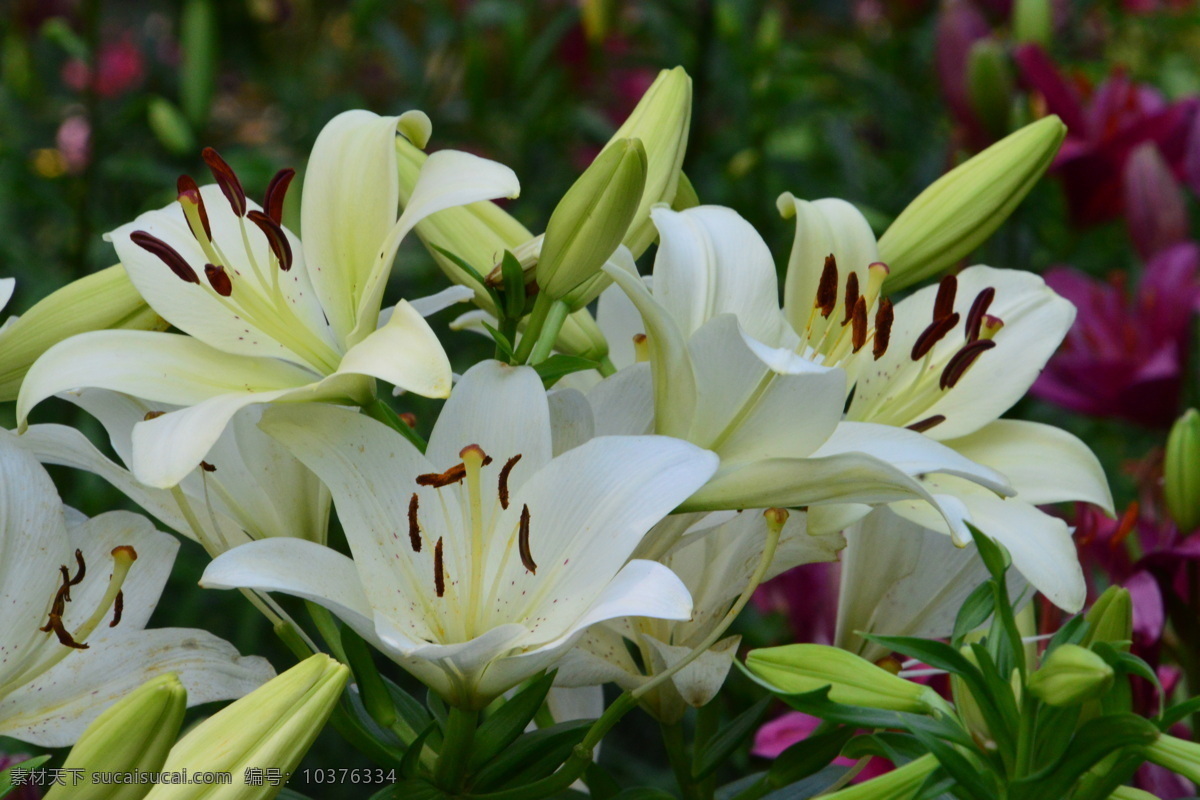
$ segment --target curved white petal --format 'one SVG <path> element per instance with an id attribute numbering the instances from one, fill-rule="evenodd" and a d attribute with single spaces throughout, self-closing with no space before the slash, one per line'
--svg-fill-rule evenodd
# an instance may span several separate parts
<path id="1" fill-rule="evenodd" d="M 697 708 L 705 705 L 715 697 L 724 683 L 736 655 L 742 636 L 736 635 L 722 639 L 674 675 L 671 680 L 675 688 L 686 703 Z M 644 641 L 652 648 L 659 663 L 657 671 L 668 669 L 689 655 L 692 648 L 665 644 L 652 636 L 645 636 Z"/>
<path id="2" fill-rule="evenodd" d="M 438 418 L 430 435 L 426 456 L 439 472 L 461 462 L 460 451 L 470 444 L 479 445 L 494 461 L 482 471 L 486 480 L 500 472 L 506 460 L 520 454 L 522 459 L 510 471 L 509 487 L 513 492 L 552 458 L 550 413 L 545 390 L 535 370 L 522 366 L 512 367 L 496 361 L 483 361 L 469 369 L 458 382 Z"/>
<path id="3" fill-rule="evenodd" d="M 660 206 L 651 211 L 651 217 L 659 232 L 659 247 L 654 266 L 654 297 L 670 314 L 686 338 L 719 313 L 733 313 L 750 336 L 770 344 L 776 344 L 779 337 L 778 284 L 772 255 L 757 231 L 732 209 L 718 206 L 700 206 L 679 212 Z"/>
<path id="4" fill-rule="evenodd" d="M 12 296 L 15 289 L 15 278 L 0 278 L 0 310 L 6 307 Z"/>
<path id="5" fill-rule="evenodd" d="M 1103 468 L 1087 445 L 1070 433 L 1046 424 L 1014 420 L 997 420 L 966 436 L 944 443 L 971 460 L 992 468 L 1003 474 L 1016 491 L 1016 498 L 1033 506 L 1068 501 L 1077 501 L 1095 504 L 1110 514 L 1114 513 L 1112 497 Z"/>
<path id="6" fill-rule="evenodd" d="M 852 204 L 836 198 L 825 198 L 809 202 L 796 198 L 788 191 L 778 198 L 777 205 L 785 218 L 796 216 L 795 236 L 790 254 L 784 290 L 784 310 L 794 330 L 803 331 L 813 307 L 826 256 L 834 255 L 838 270 L 838 301 L 844 297 L 849 273 L 857 274 L 860 289 L 865 289 L 868 265 L 879 260 L 875 237 L 867 221 Z"/>
<path id="7" fill-rule="evenodd" d="M 656 433 L 684 437 L 691 426 L 696 399 L 696 380 L 682 332 L 667 310 L 656 301 L 640 278 L 618 269 L 605 267 L 606 271 L 626 294 L 641 314 L 647 332 L 653 383 Z"/>
<path id="8" fill-rule="evenodd" d="M 230 644 L 203 630 L 167 628 L 123 633 L 119 630 L 92 637 L 89 650 L 71 654 L 41 676 L 0 700 L 0 733 L 46 747 L 66 747 L 74 742 L 94 718 L 115 701 L 149 679 L 167 673 L 177 673 L 187 692 L 189 705 L 240 698 L 273 677 L 274 671 L 266 660 L 258 657 L 241 657 Z"/>
<path id="9" fill-rule="evenodd" d="M 345 354 L 338 368 L 337 373 L 355 373 L 380 378 L 401 389 L 429 397 L 447 397 L 451 387 L 451 367 L 447 356 L 435 334 L 420 313 L 406 301 L 401 300 L 395 307 L 387 323 L 368 335 Z"/>
<path id="10" fill-rule="evenodd" d="M 594 420 L 591 407 L 583 393 L 575 389 L 567 388 L 557 388 L 547 395 L 553 444 L 553 455 L 557 456 L 594 438 Z"/>
<path id="11" fill-rule="evenodd" d="M 459 303 L 468 302 L 474 295 L 474 291 L 470 287 L 460 286 L 449 286 L 431 295 L 413 299 L 410 305 L 423 317 L 428 317 Z"/>
<path id="12" fill-rule="evenodd" d="M 632 365 L 637 360 L 632 337 L 645 331 L 645 326 L 636 308 L 620 287 L 614 285 L 605 289 L 599 297 L 597 305 L 596 322 L 608 343 L 610 361 L 619 369 Z"/>
<path id="13" fill-rule="evenodd" d="M 653 432 L 655 415 L 653 385 L 650 364 L 641 362 L 622 369 L 600 382 L 589 390 L 587 397 L 594 414 L 596 435 L 639 435 Z"/>
<path id="14" fill-rule="evenodd" d="M 516 197 L 520 190 L 519 181 L 511 169 L 499 163 L 460 151 L 444 150 L 432 154 L 425 161 L 402 214 L 392 227 L 382 243 L 375 243 L 376 256 L 363 282 L 356 284 L 355 297 L 357 307 L 354 327 L 347 340 L 352 346 L 375 329 L 383 293 L 397 249 L 406 234 L 423 219 L 439 211 L 480 201 L 504 197 Z"/>

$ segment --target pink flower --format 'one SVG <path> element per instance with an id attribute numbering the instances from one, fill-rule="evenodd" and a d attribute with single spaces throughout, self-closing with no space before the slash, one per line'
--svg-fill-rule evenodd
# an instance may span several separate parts
<path id="1" fill-rule="evenodd" d="M 1200 133 L 1194 133 L 1200 98 L 1189 98 L 1169 104 L 1154 88 L 1133 82 L 1119 69 L 1083 101 L 1077 88 L 1065 80 L 1045 51 L 1033 43 L 1018 47 L 1015 57 L 1024 82 L 1043 97 L 1049 111 L 1059 115 L 1068 127 L 1068 135 L 1052 167 L 1063 183 L 1073 223 L 1084 226 L 1114 219 L 1124 211 L 1126 163 L 1139 145 L 1152 144 L 1177 180 L 1186 180 L 1190 162 L 1200 158 Z"/>
<path id="2" fill-rule="evenodd" d="M 1136 292 L 1127 297 L 1119 279 L 1105 283 L 1066 266 L 1052 269 L 1045 276 L 1048 285 L 1076 306 L 1079 313 L 1061 348 L 1032 387 L 1032 393 L 1042 399 L 1085 414 L 1121 418 L 1153 427 L 1168 427 L 1177 415 L 1182 371 L 1186 363 L 1190 320 L 1200 308 L 1200 246 L 1185 242 L 1162 251 L 1147 264 Z"/>
<path id="3" fill-rule="evenodd" d="M 96 74 L 93 79 L 90 67 L 84 60 L 72 59 L 63 66 L 61 77 L 65 84 L 75 91 L 82 92 L 91 87 L 102 97 L 116 97 L 140 84 L 144 74 L 144 63 L 141 51 L 128 35 L 116 42 L 110 42 L 102 46 L 97 57 Z"/>
<path id="4" fill-rule="evenodd" d="M 69 117 L 60 125 L 56 134 L 56 147 L 62 153 L 67 165 L 67 171 L 72 174 L 80 174 L 90 161 L 90 127 L 85 117 L 77 115 Z"/>
<path id="5" fill-rule="evenodd" d="M 809 737 L 822 722 L 819 718 L 799 712 L 788 712 L 764 725 L 756 732 L 752 754 L 762 758 L 774 759 L 790 746 Z M 857 783 L 868 780 L 891 770 L 893 765 L 880 758 L 873 758 L 852 782 Z M 856 760 L 839 756 L 832 764 L 844 766 L 856 764 Z"/>
<path id="6" fill-rule="evenodd" d="M 762 612 L 781 612 L 787 617 L 796 641 L 823 644 L 833 644 L 838 604 L 839 563 L 808 563 L 792 569 L 761 585 L 753 596 L 756 607 Z"/>

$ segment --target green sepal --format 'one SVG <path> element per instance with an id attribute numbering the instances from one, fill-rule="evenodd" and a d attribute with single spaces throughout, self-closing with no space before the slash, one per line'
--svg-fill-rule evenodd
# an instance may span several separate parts
<path id="1" fill-rule="evenodd" d="M 692 765 L 692 778 L 697 781 L 705 779 L 728 760 L 729 756 L 755 732 L 763 715 L 774 698 L 767 694 L 752 706 L 741 713 L 696 751 Z"/>
<path id="2" fill-rule="evenodd" d="M 554 680 L 554 672 L 536 678 L 520 691 L 506 701 L 476 729 L 467 771 L 473 773 L 501 753 L 521 735 L 542 706 Z"/>
<path id="3" fill-rule="evenodd" d="M 472 788 L 477 792 L 494 790 L 521 786 L 552 774 L 571 754 L 575 746 L 582 742 L 593 720 L 576 720 L 529 732 L 519 737 L 502 753 L 485 766 L 475 775 Z"/>

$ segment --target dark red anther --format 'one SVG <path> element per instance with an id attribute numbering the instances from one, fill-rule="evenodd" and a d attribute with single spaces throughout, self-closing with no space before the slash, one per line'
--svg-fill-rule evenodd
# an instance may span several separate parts
<path id="1" fill-rule="evenodd" d="M 996 344 L 994 340 L 976 340 L 965 345 L 951 358 L 942 372 L 939 382 L 939 388 L 945 389 L 954 387 L 967 370 L 981 354 L 993 348 Z"/>
<path id="2" fill-rule="evenodd" d="M 206 147 L 202 152 L 202 157 L 210 169 L 216 182 L 236 215 L 240 217 L 245 217 L 247 209 L 246 196 L 240 181 L 232 169 L 212 147 Z"/>
<path id="3" fill-rule="evenodd" d="M 229 297 L 232 293 L 232 282 L 230 277 L 223 267 L 216 266 L 211 264 L 206 264 L 205 269 L 205 274 L 211 286 L 217 294 L 223 297 Z"/>
<path id="4" fill-rule="evenodd" d="M 965 328 L 967 341 L 972 342 L 979 338 L 985 315 L 995 296 L 995 288 L 987 287 L 978 294 L 973 302 L 966 318 Z"/>
<path id="5" fill-rule="evenodd" d="M 417 418 L 415 414 L 411 412 L 405 412 L 398 415 L 399 419 L 409 427 L 415 429 L 417 425 Z"/>
<path id="6" fill-rule="evenodd" d="M 864 297 L 859 297 L 854 307 L 852 317 L 852 340 L 853 352 L 857 352 L 866 344 L 868 322 L 866 305 L 866 301 Z"/>
<path id="7" fill-rule="evenodd" d="M 933 322 L 939 321 L 952 313 L 956 297 L 957 285 L 957 278 L 953 275 L 946 275 L 940 282 L 933 309 Z"/>
<path id="8" fill-rule="evenodd" d="M 205 205 L 198 186 L 191 176 L 184 174 L 177 179 L 177 188 L 179 200 L 193 203 L 197 208 L 204 232 L 208 240 L 212 240 L 211 228 Z"/>
<path id="9" fill-rule="evenodd" d="M 86 566 L 81 549 L 76 549 L 75 553 L 75 557 L 77 564 L 77 568 L 76 575 L 65 583 L 69 586 L 78 585 L 84 578 L 86 574 Z"/>
<path id="10" fill-rule="evenodd" d="M 114 611 L 113 619 L 109 624 L 110 628 L 116 627 L 119 623 L 122 617 L 123 609 L 123 590 L 119 590 L 115 598 L 113 607 Z"/>
<path id="11" fill-rule="evenodd" d="M 200 282 L 195 272 L 183 257 L 168 243 L 144 231 L 135 231 L 130 234 L 130 239 L 138 246 L 154 255 L 164 262 L 176 276 L 185 282 L 199 284 Z"/>
<path id="12" fill-rule="evenodd" d="M 844 298 L 845 316 L 842 321 L 842 325 L 846 325 L 852 321 L 856 305 L 859 299 L 859 284 L 857 274 L 852 272 L 847 276 L 847 281 Z"/>
<path id="13" fill-rule="evenodd" d="M 444 596 L 445 590 L 444 565 L 443 558 L 443 541 L 440 536 L 436 543 L 434 553 L 434 579 L 436 596 L 440 598 Z"/>
<path id="14" fill-rule="evenodd" d="M 77 642 L 66 628 L 60 616 L 52 613 L 46 627 L 42 629 L 48 632 L 53 631 L 61 644 L 70 648 L 82 650 L 89 649 L 89 644 Z"/>
<path id="15" fill-rule="evenodd" d="M 293 257 L 291 248 L 284 230 L 278 223 L 262 212 L 257 210 L 252 210 L 246 215 L 264 234 L 279 264 L 280 269 L 285 272 L 291 270 Z"/>
<path id="16" fill-rule="evenodd" d="M 414 492 L 410 499 L 407 516 L 408 516 L 409 534 L 410 542 L 413 552 L 420 553 L 422 545 L 420 534 L 420 529 L 418 519 L 418 511 L 419 501 L 417 493 Z"/>
<path id="17" fill-rule="evenodd" d="M 951 330 L 956 327 L 960 319 L 959 313 L 955 312 L 932 323 L 922 332 L 915 342 L 911 355 L 914 361 L 922 358 Z"/>
<path id="18" fill-rule="evenodd" d="M 880 302 L 875 315 L 873 350 L 873 359 L 877 360 L 885 354 L 890 340 L 890 333 L 894 318 L 894 313 L 891 301 L 884 297 Z"/>
<path id="19" fill-rule="evenodd" d="M 152 410 L 147 412 L 146 412 L 143 418 L 143 421 L 149 421 L 157 418 L 162 416 L 167 412 L 156 410 Z"/>
<path id="20" fill-rule="evenodd" d="M 282 225 L 282 216 L 285 197 L 288 188 L 295 175 L 295 170 L 291 168 L 286 168 L 278 171 L 269 182 L 265 195 L 263 207 L 268 217 L 278 225 Z"/>
<path id="21" fill-rule="evenodd" d="M 523 455 L 517 454 L 506 461 L 499 474 L 498 493 L 502 509 L 507 509 L 509 505 L 509 496 L 508 479 L 513 468 Z"/>
<path id="22" fill-rule="evenodd" d="M 216 466 L 206 461 L 202 460 L 199 465 L 203 471 L 211 473 L 217 470 Z"/>
<path id="23" fill-rule="evenodd" d="M 943 415 L 938 414 L 926 418 L 905 427 L 910 430 L 921 433 L 926 431 L 940 424 L 947 418 Z"/>
<path id="24" fill-rule="evenodd" d="M 462 481 L 466 474 L 465 465 L 460 463 L 454 466 L 442 473 L 429 473 L 418 475 L 415 482 L 419 485 L 439 488 Z"/>
<path id="25" fill-rule="evenodd" d="M 531 573 L 536 574 L 537 566 L 532 557 L 529 540 L 529 535 L 530 513 L 527 505 L 524 505 L 520 516 L 518 540 L 519 552 L 523 566 Z"/>
<path id="26" fill-rule="evenodd" d="M 815 306 L 820 309 L 822 316 L 827 318 L 837 305 L 838 272 L 834 255 L 830 254 L 825 260 L 816 295 Z"/>

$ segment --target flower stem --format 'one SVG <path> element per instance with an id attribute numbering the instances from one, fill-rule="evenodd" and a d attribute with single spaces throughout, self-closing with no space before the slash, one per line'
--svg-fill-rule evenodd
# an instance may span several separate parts
<path id="1" fill-rule="evenodd" d="M 682 796 L 686 800 L 698 800 L 697 787 L 691 776 L 692 760 L 688 753 L 682 725 L 678 723 L 672 724 L 660 723 L 660 729 L 669 760 Z"/>
<path id="2" fill-rule="evenodd" d="M 599 363 L 598 370 L 603 377 L 607 377 L 613 375 L 618 370 L 608 356 L 604 356 Z"/>
<path id="3" fill-rule="evenodd" d="M 411 427 L 404 422 L 389 405 L 379 398 L 375 399 L 362 407 L 368 416 L 387 425 L 410 441 L 422 453 L 426 452 L 427 442 Z"/>
<path id="4" fill-rule="evenodd" d="M 438 756 L 434 777 L 435 782 L 438 786 L 451 793 L 456 793 L 461 787 L 466 775 L 466 767 L 471 751 L 474 736 L 478 720 L 478 712 L 451 706 L 444 734 L 443 744 Z"/>
<path id="5" fill-rule="evenodd" d="M 540 335 L 554 301 L 544 293 L 538 293 L 525 330 L 514 354 L 514 364 L 523 364 L 527 362 Z"/>
<path id="6" fill-rule="evenodd" d="M 557 340 L 560 331 L 569 313 L 569 308 L 566 303 L 560 300 L 555 300 L 551 306 L 530 357 L 529 364 L 535 365 L 545 360 L 550 355 Z"/>

